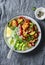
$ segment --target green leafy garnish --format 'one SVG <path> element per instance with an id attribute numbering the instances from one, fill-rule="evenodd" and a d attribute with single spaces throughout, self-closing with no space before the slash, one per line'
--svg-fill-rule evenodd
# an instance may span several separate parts
<path id="1" fill-rule="evenodd" d="M 36 9 L 36 7 L 32 7 L 32 10 L 35 11 Z"/>
<path id="2" fill-rule="evenodd" d="M 11 22 L 8 22 L 8 26 L 10 27 L 11 26 Z"/>
<path id="3" fill-rule="evenodd" d="M 35 24 L 31 23 L 30 24 L 30 28 L 33 28 L 33 25 Z"/>
<path id="4" fill-rule="evenodd" d="M 31 37 L 28 37 L 26 40 L 28 43 L 31 39 Z"/>

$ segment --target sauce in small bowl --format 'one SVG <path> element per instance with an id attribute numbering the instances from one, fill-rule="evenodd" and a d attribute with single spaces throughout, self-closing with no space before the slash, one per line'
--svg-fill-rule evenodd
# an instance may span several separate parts
<path id="1" fill-rule="evenodd" d="M 40 20 L 43 20 L 45 17 L 45 8 L 41 7 L 39 9 L 38 7 L 35 11 L 35 17 Z"/>

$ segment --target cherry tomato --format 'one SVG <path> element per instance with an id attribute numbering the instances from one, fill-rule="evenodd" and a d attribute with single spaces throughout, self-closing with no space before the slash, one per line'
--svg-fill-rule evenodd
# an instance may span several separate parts
<path id="1" fill-rule="evenodd" d="M 22 25 L 20 25 L 20 34 L 21 36 L 23 32 L 22 28 Z"/>
<path id="2" fill-rule="evenodd" d="M 29 25 L 30 21 L 29 19 L 25 19 L 26 23 L 28 23 Z"/>
<path id="3" fill-rule="evenodd" d="M 34 46 L 36 45 L 32 42 L 31 45 Z"/>
<path id="4" fill-rule="evenodd" d="M 19 19 L 23 19 L 25 17 L 21 16 L 20 15 Z"/>

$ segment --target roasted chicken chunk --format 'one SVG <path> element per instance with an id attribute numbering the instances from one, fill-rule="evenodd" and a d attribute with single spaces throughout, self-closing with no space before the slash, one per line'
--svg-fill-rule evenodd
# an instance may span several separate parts
<path id="1" fill-rule="evenodd" d="M 27 19 L 23 24 L 22 26 L 23 30 L 26 30 L 29 26 L 29 21 Z"/>

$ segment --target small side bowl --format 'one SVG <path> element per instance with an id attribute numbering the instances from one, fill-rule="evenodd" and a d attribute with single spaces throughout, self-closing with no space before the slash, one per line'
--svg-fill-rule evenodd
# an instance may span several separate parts
<path id="1" fill-rule="evenodd" d="M 33 18 L 27 16 L 21 15 L 24 17 L 31 20 L 31 21 L 37 25 L 38 31 L 40 31 L 40 33 L 38 39 L 38 40 L 35 46 L 27 50 L 23 51 L 14 50 L 15 52 L 22 53 L 26 53 L 30 52 L 35 49 L 38 45 L 41 39 L 41 29 L 39 25 Z M 6 40 L 5 33 L 6 29 L 5 31 L 6 27 L 5 25 L 4 34 L 4 39 L 8 47 L 11 48 L 8 44 Z M 21 17 L 19 16 L 17 16 L 11 19 L 11 20 L 17 17 Z"/>
<path id="2" fill-rule="evenodd" d="M 44 7 L 40 7 L 36 9 L 34 15 L 35 13 L 35 17 L 40 20 L 43 20 L 45 18 L 45 8 Z M 40 17 L 37 16 L 37 15 L 39 11 L 40 11 L 44 12 L 44 15 Z"/>

